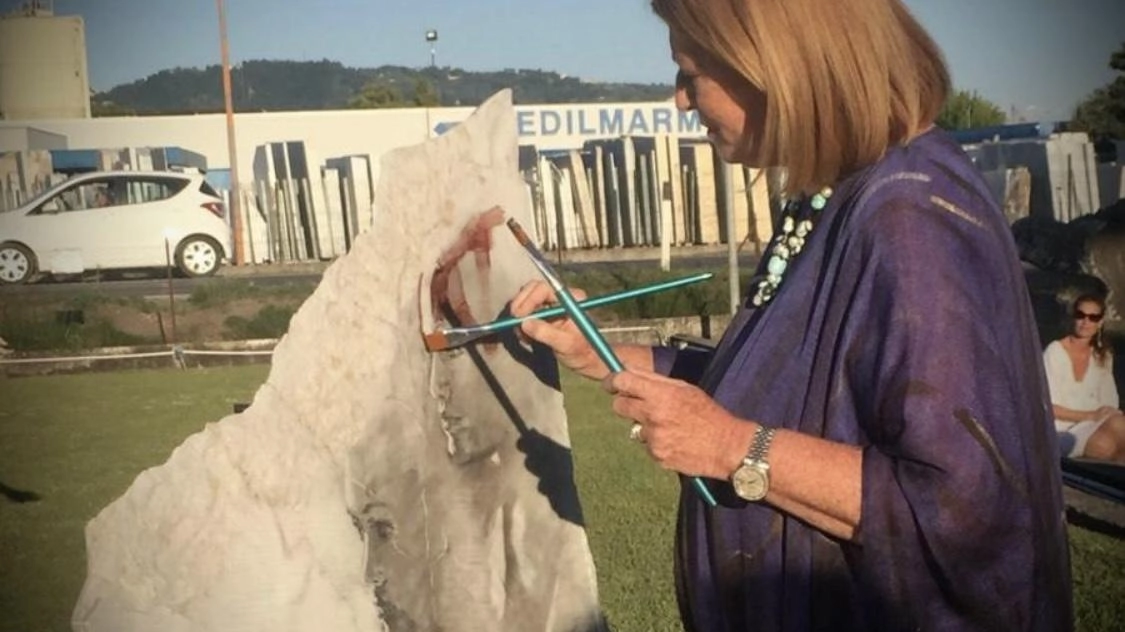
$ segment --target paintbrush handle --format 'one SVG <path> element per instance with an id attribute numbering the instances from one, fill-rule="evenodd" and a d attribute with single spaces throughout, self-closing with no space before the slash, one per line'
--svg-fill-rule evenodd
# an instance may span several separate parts
<path id="1" fill-rule="evenodd" d="M 712 273 L 697 274 L 608 294 L 578 302 L 578 307 L 584 310 L 590 309 L 669 290 L 707 280 L 713 277 Z M 568 314 L 567 308 L 563 305 L 541 309 L 525 316 L 500 319 L 487 324 L 474 327 L 463 328 L 464 332 L 477 331 L 499 332 L 514 327 L 528 320 L 537 319 L 545 319 Z"/>
<path id="2" fill-rule="evenodd" d="M 533 262 L 553 289 L 569 316 L 589 342 L 599 357 L 613 374 L 624 371 L 624 367 L 608 343 L 580 307 L 541 253 L 513 217 L 507 222 L 510 229 L 531 256 Z M 712 507 L 717 506 L 717 502 L 704 482 L 698 477 L 692 477 L 693 484 L 704 500 Z"/>
<path id="3" fill-rule="evenodd" d="M 624 366 L 617 357 L 611 346 L 605 339 L 565 286 L 549 267 L 544 267 L 543 271 L 545 276 L 549 275 L 548 280 L 566 311 L 568 316 L 576 325 L 592 346 L 600 359 L 604 362 L 612 373 L 618 373 L 624 371 Z"/>
<path id="4" fill-rule="evenodd" d="M 577 302 L 547 261 L 516 220 L 512 217 L 507 223 L 511 231 L 531 256 L 532 261 L 553 290 L 565 311 L 594 349 L 599 358 L 603 361 L 612 373 L 618 373 L 624 370 L 624 366 L 617 357 L 610 346 L 583 310 L 579 307 Z"/>

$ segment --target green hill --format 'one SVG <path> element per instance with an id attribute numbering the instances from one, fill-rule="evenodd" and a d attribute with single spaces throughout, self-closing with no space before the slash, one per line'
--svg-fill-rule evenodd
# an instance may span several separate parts
<path id="1" fill-rule="evenodd" d="M 474 106 L 502 88 L 512 88 L 516 104 L 595 102 L 625 102 L 663 100 L 673 95 L 671 86 L 656 84 L 596 83 L 547 71 L 506 69 L 494 72 L 472 72 L 450 67 L 421 69 L 396 66 L 383 66 L 376 68 L 352 68 L 333 61 L 286 61 L 252 60 L 232 69 L 232 90 L 235 110 L 241 112 L 334 109 L 352 107 L 406 107 L 415 105 Z M 204 68 L 178 68 L 161 71 L 146 78 L 95 94 L 91 100 L 94 116 L 206 113 L 224 111 L 220 65 Z"/>

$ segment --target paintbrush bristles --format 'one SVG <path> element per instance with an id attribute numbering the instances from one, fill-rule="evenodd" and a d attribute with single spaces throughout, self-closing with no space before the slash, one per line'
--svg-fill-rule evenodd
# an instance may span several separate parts
<path id="1" fill-rule="evenodd" d="M 507 222 L 508 227 L 515 236 L 518 242 L 525 247 L 532 243 L 530 238 L 523 229 L 521 225 L 513 218 L 510 218 Z"/>
<path id="2" fill-rule="evenodd" d="M 449 342 L 446 334 L 442 331 L 435 331 L 437 332 L 428 333 L 423 335 L 424 344 L 428 352 L 433 352 L 446 350 L 449 346 Z"/>

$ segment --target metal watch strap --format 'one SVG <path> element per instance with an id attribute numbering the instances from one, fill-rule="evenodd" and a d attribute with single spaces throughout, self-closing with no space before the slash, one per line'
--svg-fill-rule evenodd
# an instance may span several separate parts
<path id="1" fill-rule="evenodd" d="M 755 462 L 768 463 L 766 458 L 768 454 L 775 432 L 775 428 L 759 425 L 753 437 L 751 446 L 746 458 L 747 462 Z"/>

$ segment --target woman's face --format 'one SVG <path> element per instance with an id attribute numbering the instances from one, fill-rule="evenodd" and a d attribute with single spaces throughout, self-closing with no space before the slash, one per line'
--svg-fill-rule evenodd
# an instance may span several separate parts
<path id="1" fill-rule="evenodd" d="M 764 166 L 759 151 L 767 96 L 732 70 L 717 63 L 688 43 L 675 33 L 671 33 L 670 41 L 673 60 L 679 68 L 676 80 L 675 104 L 682 111 L 698 110 L 701 124 L 707 128 L 707 136 L 724 161 L 741 163 L 754 167 Z"/>
<path id="2" fill-rule="evenodd" d="M 1085 301 L 1076 305 L 1073 316 L 1074 318 L 1074 332 L 1076 337 L 1080 339 L 1088 339 L 1093 337 L 1097 332 L 1101 325 L 1104 316 L 1102 307 L 1096 303 L 1091 301 Z"/>

